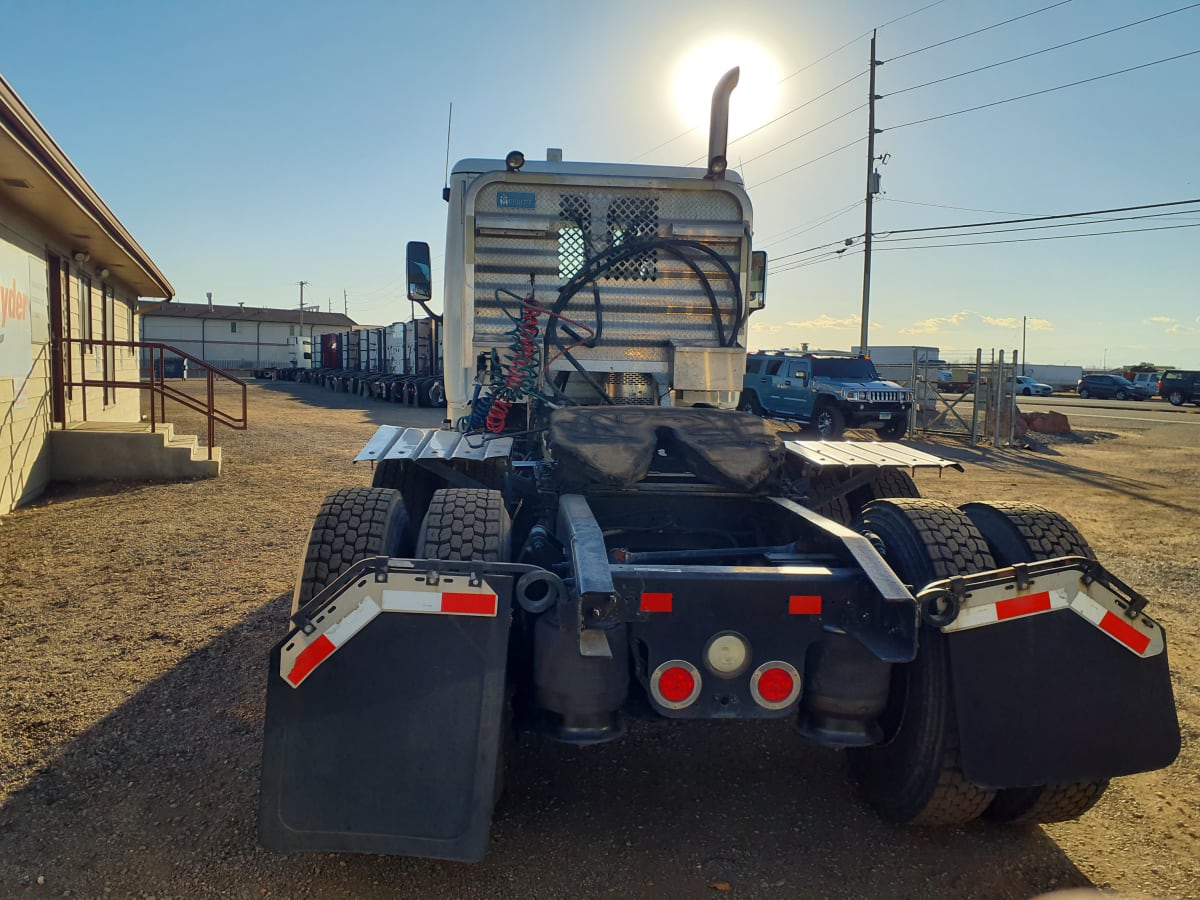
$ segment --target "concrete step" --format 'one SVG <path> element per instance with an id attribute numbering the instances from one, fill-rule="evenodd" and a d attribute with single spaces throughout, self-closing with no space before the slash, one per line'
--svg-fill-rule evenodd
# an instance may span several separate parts
<path id="1" fill-rule="evenodd" d="M 214 447 L 210 461 L 207 447 L 200 447 L 197 436 L 176 434 L 172 423 L 159 423 L 155 431 L 150 431 L 149 423 L 81 423 L 66 430 L 51 431 L 52 478 L 56 480 L 79 481 L 132 480 L 181 480 L 191 478 L 219 476 L 222 457 L 220 447 Z"/>

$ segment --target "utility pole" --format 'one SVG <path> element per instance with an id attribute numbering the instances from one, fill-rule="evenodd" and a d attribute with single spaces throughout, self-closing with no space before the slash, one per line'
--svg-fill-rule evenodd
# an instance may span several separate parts
<path id="1" fill-rule="evenodd" d="M 869 113 L 865 207 L 864 258 L 860 340 L 860 353 L 865 355 L 869 353 L 868 334 L 872 243 L 873 197 L 878 189 L 878 180 L 874 173 L 875 153 L 875 136 L 878 131 L 875 126 L 875 101 L 880 98 L 876 93 L 876 68 L 882 64 L 876 57 L 876 32 L 873 30 L 870 48 Z"/>
<path id="2" fill-rule="evenodd" d="M 1022 337 L 1021 360 L 1022 376 L 1025 372 L 1026 346 L 1026 334 L 1027 316 L 1023 316 L 1022 323 Z"/>
<path id="3" fill-rule="evenodd" d="M 299 326 L 298 330 L 299 338 L 299 344 L 302 353 L 303 341 L 303 324 L 304 302 L 304 288 L 308 283 L 306 280 L 297 282 L 300 288 L 299 307 Z"/>
<path id="4" fill-rule="evenodd" d="M 344 305 L 344 314 L 348 319 L 348 300 L 347 293 L 344 289 L 343 293 Z"/>

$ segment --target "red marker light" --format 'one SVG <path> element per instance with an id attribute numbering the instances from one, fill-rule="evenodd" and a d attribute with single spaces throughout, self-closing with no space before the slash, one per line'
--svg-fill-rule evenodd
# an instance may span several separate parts
<path id="1" fill-rule="evenodd" d="M 689 671 L 681 666 L 675 666 L 664 671 L 660 677 L 659 684 L 659 690 L 664 699 L 673 703 L 678 703 L 687 699 L 695 689 L 695 679 Z"/>
<path id="2" fill-rule="evenodd" d="M 695 702 L 701 692 L 701 677 L 698 669 L 692 664 L 683 660 L 671 660 L 660 665 L 651 676 L 650 684 L 652 696 L 660 705 L 669 709 L 683 709 Z"/>
<path id="3" fill-rule="evenodd" d="M 751 693 L 758 704 L 767 709 L 778 710 L 790 706 L 799 696 L 801 683 L 798 671 L 791 664 L 781 661 L 773 661 L 764 664 L 755 671 L 751 678 Z"/>
<path id="4" fill-rule="evenodd" d="M 758 685 L 759 693 L 763 699 L 771 703 L 778 703 L 786 699 L 793 691 L 795 682 L 791 675 L 781 668 L 772 668 L 765 671 L 760 677 Z"/>

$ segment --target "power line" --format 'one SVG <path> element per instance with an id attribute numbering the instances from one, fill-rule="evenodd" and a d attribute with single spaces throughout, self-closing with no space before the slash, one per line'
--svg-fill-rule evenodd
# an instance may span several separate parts
<path id="1" fill-rule="evenodd" d="M 1160 226 L 1152 228 L 1126 228 L 1118 229 L 1113 232 L 1087 232 L 1083 234 L 1066 234 L 1044 235 L 1033 238 L 1012 238 L 1005 240 L 983 241 L 963 241 L 958 244 L 921 244 L 908 247 L 874 247 L 877 252 L 909 250 L 937 250 L 942 247 L 980 247 L 998 244 L 1030 244 L 1035 241 L 1058 241 L 1079 238 L 1097 238 L 1101 236 L 1119 234 L 1139 234 L 1147 232 L 1171 232 L 1184 228 L 1200 228 L 1200 222 L 1181 226 Z M 857 252 L 861 252 L 858 247 L 848 248 L 845 254 L 835 252 L 826 254 L 826 256 L 803 260 L 781 269 L 771 269 L 772 275 L 778 275 L 837 259 L 852 257 Z"/>
<path id="2" fill-rule="evenodd" d="M 1115 235 L 1192 228 L 1200 227 L 1200 223 L 1183 225 L 1159 226 L 1149 228 L 1116 230 L 1065 235 L 1045 236 L 999 240 L 925 245 L 915 245 L 907 247 L 893 247 L 877 248 L 881 250 L 902 250 L 931 249 L 943 247 L 977 246 L 1023 242 L 1029 242 L 1071 239 L 1093 236 Z"/>
<path id="3" fill-rule="evenodd" d="M 891 25 L 939 5 L 947 0 L 936 0 L 910 12 L 894 18 L 874 28 L 869 29 L 815 60 L 805 65 L 776 82 L 776 86 L 780 85 L 846 49 L 863 38 L 871 34 L 873 30 Z M 679 134 L 632 158 L 629 162 L 634 162 L 699 130 L 701 126 L 695 126 Z M 749 132 L 736 140 L 740 140 L 755 132 Z M 846 82 L 830 90 L 835 90 L 839 87 L 844 86 Z"/>
<path id="4" fill-rule="evenodd" d="M 839 259 L 848 259 L 865 253 L 865 247 L 861 244 L 841 251 L 832 251 L 821 256 L 806 260 L 794 261 L 780 268 L 770 266 L 770 275 L 780 274 Z"/>
<path id="5" fill-rule="evenodd" d="M 885 130 L 892 131 L 911 126 L 947 118 L 1053 92 L 1154 66 L 1199 54 L 1199 49 L 1188 52 L 1089 78 L 985 104 L 948 113 L 916 120 L 893 126 Z"/>
<path id="6" fill-rule="evenodd" d="M 1033 214 L 988 209 L 974 208 L 905 200 L 885 196 L 880 198 L 882 202 L 894 203 L 955 210 L 960 211 L 969 211 L 1008 215 L 1028 216 Z"/>
<path id="7" fill-rule="evenodd" d="M 839 210 L 824 215 L 782 232 L 766 236 L 760 241 L 756 241 L 756 247 L 764 249 L 808 232 L 829 223 L 850 212 L 862 204 L 864 200 L 858 200 L 853 203 Z"/>
<path id="8" fill-rule="evenodd" d="M 765 184 L 810 165 L 865 141 L 867 137 L 861 137 L 785 171 L 777 174 L 761 181 L 756 183 L 756 187 L 760 187 Z"/>
<path id="9" fill-rule="evenodd" d="M 900 242 L 973 236 L 984 234 L 1009 233 L 1024 231 L 1076 227 L 1083 225 L 1109 223 L 1150 219 L 1160 219 L 1170 216 L 1193 215 L 1200 210 L 1183 210 L 1169 213 L 1157 213 L 1144 215 L 1086 219 L 1070 222 L 1060 222 L 1043 225 L 1028 225 L 1009 228 L 986 229 L 975 231 L 966 231 L 942 235 L 916 235 L 905 237 L 891 237 L 891 232 L 882 232 L 875 235 L 876 239 L 886 242 Z"/>
<path id="10" fill-rule="evenodd" d="M 1150 209 L 1157 209 L 1195 204 L 1200 203 L 1200 199 L 1184 200 L 1124 207 L 1039 216 L 1034 216 L 1005 220 L 999 220 L 922 228 L 894 229 L 886 233 L 890 235 L 923 232 L 953 230 L 1000 225 L 1018 224 L 1029 222 L 1104 215 L 1126 212 L 1135 212 Z"/>
<path id="11" fill-rule="evenodd" d="M 1198 7 L 1200 3 L 1192 4 L 1163 13 L 1066 42 L 987 65 L 890 92 L 883 96 L 890 97 L 991 69 L 1077 44 L 1178 13 Z"/>
<path id="12" fill-rule="evenodd" d="M 794 257 L 799 256 L 828 247 L 845 244 L 847 240 L 856 240 L 864 235 L 859 234 L 850 239 L 844 238 L 840 239 L 812 247 L 804 250 L 778 256 L 773 261 L 777 262 Z"/>
<path id="13" fill-rule="evenodd" d="M 827 127 L 865 108 L 869 104 L 863 103 L 856 107 L 796 136 L 773 147 L 747 160 L 742 164 L 754 162 L 778 150 Z"/>
<path id="14" fill-rule="evenodd" d="M 1074 0 L 1059 0 L 1057 2 L 1021 15 L 1013 17 L 997 23 L 916 49 L 890 58 L 885 62 L 892 62 L 967 38 L 1050 10 L 1067 4 Z"/>
<path id="15" fill-rule="evenodd" d="M 859 73 L 792 109 L 730 141 L 730 145 L 745 139 L 762 130 L 780 121 L 793 113 L 802 109 L 860 78 L 870 70 L 864 69 Z M 855 109 L 812 130 L 791 140 L 796 140 L 848 115 L 864 107 L 860 106 Z M 704 155 L 689 161 L 688 166 L 704 160 Z M 750 160 L 757 159 L 773 151 L 769 150 Z M 783 144 L 772 149 L 779 149 Z"/>

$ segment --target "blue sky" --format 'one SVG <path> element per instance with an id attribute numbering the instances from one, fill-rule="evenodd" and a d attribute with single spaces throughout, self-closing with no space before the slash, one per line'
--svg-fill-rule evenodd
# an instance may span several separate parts
<path id="1" fill-rule="evenodd" d="M 894 230 L 1186 200 L 1200 197 L 1199 55 L 1031 98 L 904 128 L 893 127 L 1200 49 L 1200 7 L 1007 65 L 903 93 L 903 89 L 1184 7 L 1190 0 L 1074 0 L 969 38 L 950 39 L 1050 5 L 1057 0 L 945 0 L 913 15 L 931 0 L 709 3 L 612 0 L 602 5 L 530 0 L 521 4 L 362 2 L 41 2 L 6 5 L 2 73 L 176 286 L 178 300 L 294 307 L 305 279 L 305 300 L 347 310 L 361 324 L 383 324 L 409 316 L 401 279 L 404 242 L 428 239 L 440 265 L 447 108 L 455 104 L 450 160 L 522 150 L 533 159 L 555 145 L 570 159 L 687 164 L 705 152 L 705 128 L 685 118 L 681 94 L 704 98 L 728 64 L 743 65 L 731 137 L 791 110 L 783 119 L 731 144 L 730 159 L 743 173 L 756 209 L 756 240 L 774 259 L 766 310 L 754 318 L 751 345 L 847 348 L 858 342 L 863 264 L 855 243 L 841 258 L 805 250 L 863 234 L 865 142 L 798 167 L 866 134 L 866 75 L 799 109 L 800 105 L 866 70 L 869 28 L 880 28 L 876 154 L 890 153 L 875 211 L 870 343 L 934 345 L 950 358 L 980 348 L 1020 348 L 1024 316 L 1029 362 L 1121 365 L 1144 360 L 1200 368 L 1200 228 L 958 248 L 886 250 L 930 241 L 887 242 Z M 1200 206 L 1194 214 L 1083 227 L 989 235 L 993 240 L 1200 223 Z M 733 59 L 711 48 L 681 90 L 675 75 L 695 49 L 717 39 L 735 46 Z"/>

